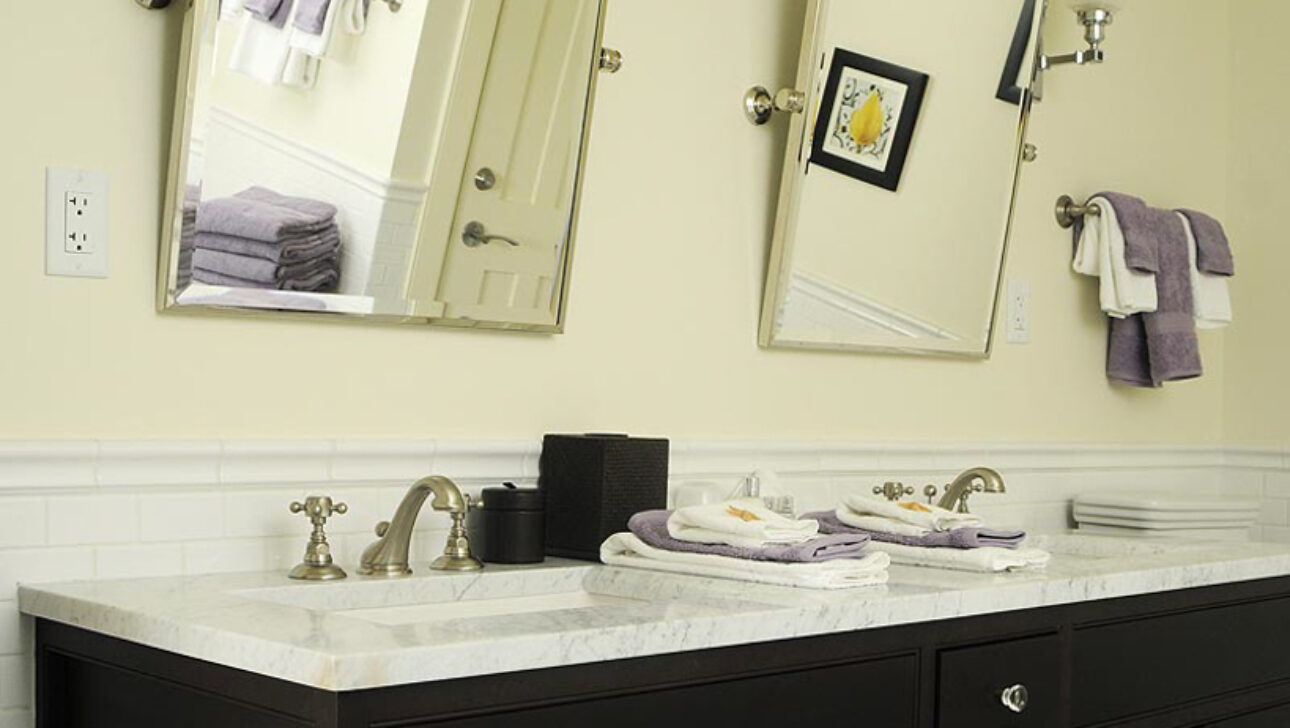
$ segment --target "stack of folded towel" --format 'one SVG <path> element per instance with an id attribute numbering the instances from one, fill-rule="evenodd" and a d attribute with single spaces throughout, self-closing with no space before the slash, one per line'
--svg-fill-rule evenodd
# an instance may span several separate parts
<path id="1" fill-rule="evenodd" d="M 1222 328 L 1233 320 L 1227 281 L 1235 272 L 1230 245 L 1220 223 L 1205 214 L 1189 210 L 1163 210 L 1150 207 L 1140 199 L 1123 194 L 1106 192 L 1089 199 L 1101 213 L 1087 218 L 1075 227 L 1074 271 L 1100 279 L 1100 307 L 1111 318 L 1106 369 L 1109 380 L 1122 385 L 1159 388 L 1165 382 L 1199 377 L 1203 373 L 1196 329 Z"/>
<path id="2" fill-rule="evenodd" d="M 197 212 L 195 249 L 192 257 L 193 279 L 203 283 L 233 287 L 318 292 L 335 292 L 340 282 L 339 252 L 341 241 L 336 219 L 337 209 L 328 203 L 302 198 L 285 196 L 264 188 L 254 187 L 230 197 L 201 202 Z"/>
<path id="3" fill-rule="evenodd" d="M 872 539 L 871 548 L 889 555 L 893 563 L 989 573 L 1041 568 L 1047 565 L 1051 555 L 1042 550 L 1021 547 L 1026 537 L 1024 532 L 986 529 L 977 515 L 959 513 L 915 502 L 895 502 L 860 494 L 848 496 L 835 510 L 806 514 L 803 518 L 817 521 L 821 533 L 866 536 Z"/>
<path id="4" fill-rule="evenodd" d="M 693 575 L 816 589 L 836 589 L 885 584 L 890 556 L 868 550 L 869 536 L 845 533 L 821 536 L 816 521 L 789 519 L 764 507 L 760 499 L 744 499 L 724 503 L 695 506 L 671 511 L 649 511 L 636 514 L 628 523 L 629 532 L 612 535 L 601 547 L 601 559 L 606 564 Z"/>
<path id="5" fill-rule="evenodd" d="M 196 222 L 201 191 L 200 185 L 188 185 L 185 189 L 185 194 L 182 211 L 182 219 L 179 250 L 177 266 L 177 289 L 182 290 L 188 286 L 192 278 L 192 261 L 195 247 L 196 229 Z"/>

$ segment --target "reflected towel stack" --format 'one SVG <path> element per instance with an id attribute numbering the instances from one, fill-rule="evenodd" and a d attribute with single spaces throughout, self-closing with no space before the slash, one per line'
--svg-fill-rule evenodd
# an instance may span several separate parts
<path id="1" fill-rule="evenodd" d="M 179 251 L 177 266 L 177 286 L 179 290 L 186 288 L 192 279 L 192 269 L 196 235 L 196 223 L 201 192 L 200 185 L 188 185 L 185 189 L 185 195 L 183 204 Z"/>
<path id="2" fill-rule="evenodd" d="M 203 283 L 233 287 L 334 293 L 340 282 L 339 254 L 341 243 L 335 206 L 317 200 L 285 196 L 260 187 L 254 187 L 230 197 L 200 203 L 196 221 L 196 239 L 192 262 L 194 279 Z"/>

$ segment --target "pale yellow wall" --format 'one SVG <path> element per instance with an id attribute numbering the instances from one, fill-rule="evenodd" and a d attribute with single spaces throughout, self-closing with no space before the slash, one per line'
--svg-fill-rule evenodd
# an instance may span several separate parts
<path id="1" fill-rule="evenodd" d="M 1042 161 L 1026 170 L 1010 272 L 1034 282 L 1034 344 L 999 348 L 991 362 L 981 363 L 757 349 L 757 319 L 784 126 L 752 128 L 738 105 L 747 86 L 790 81 L 801 6 L 782 0 L 611 0 L 607 41 L 627 54 L 625 70 L 601 83 L 566 334 L 558 337 L 157 315 L 151 305 L 178 12 L 146 12 L 126 1 L 72 0 L 58 3 L 0 3 L 0 23 L 19 29 L 0 48 L 5 114 L 0 116 L 0 216 L 6 233 L 0 251 L 0 437 L 270 437 L 360 436 L 533 437 L 547 430 L 625 430 L 674 436 L 859 438 L 877 440 L 1159 441 L 1214 442 L 1221 438 L 1222 355 L 1219 337 L 1205 335 L 1208 378 L 1154 393 L 1109 388 L 1102 374 L 1104 335 L 1092 284 L 1068 273 L 1068 239 L 1050 220 L 1053 197 L 1111 186 L 1141 191 L 1164 202 L 1223 209 L 1225 182 L 1221 155 L 1187 153 L 1228 134 L 1224 105 L 1197 103 L 1227 79 L 1226 54 L 1197 52 L 1225 42 L 1226 10 L 1207 0 L 1136 0 L 1115 28 L 1112 62 L 1100 69 L 1066 69 L 1053 75 L 1033 128 Z M 42 272 L 42 169 L 50 162 L 106 170 L 112 177 L 112 277 L 104 281 L 46 278 Z M 1064 20 L 1061 46 L 1075 42 L 1073 23 Z"/>
<path id="2" fill-rule="evenodd" d="M 1227 335 L 1226 436 L 1230 442 L 1246 445 L 1290 445 L 1290 325 L 1285 314 L 1290 311 L 1290 237 L 1286 231 L 1286 201 L 1290 194 L 1290 144 L 1287 140 L 1287 125 L 1290 121 L 1290 98 L 1283 89 L 1288 65 L 1284 51 L 1284 29 L 1290 26 L 1290 4 L 1282 0 L 1235 0 L 1229 3 L 1232 21 L 1232 105 L 1234 116 L 1229 150 L 1231 189 L 1228 229 L 1237 258 L 1237 277 L 1232 289 L 1236 320 Z M 1197 93 L 1198 103 L 1205 103 L 1203 90 Z"/>

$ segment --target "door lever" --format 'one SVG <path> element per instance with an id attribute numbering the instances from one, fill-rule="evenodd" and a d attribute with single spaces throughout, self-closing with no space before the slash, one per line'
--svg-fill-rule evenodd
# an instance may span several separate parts
<path id="1" fill-rule="evenodd" d="M 496 240 L 504 242 L 514 247 L 519 247 L 520 243 L 512 239 L 498 235 L 489 235 L 483 223 L 476 221 L 472 221 L 465 226 L 462 235 L 462 242 L 468 247 L 473 248 L 488 244 Z"/>

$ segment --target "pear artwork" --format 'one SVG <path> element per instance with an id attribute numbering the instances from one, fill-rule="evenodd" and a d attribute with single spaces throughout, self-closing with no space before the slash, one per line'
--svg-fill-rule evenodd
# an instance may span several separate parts
<path id="1" fill-rule="evenodd" d="M 858 147 L 864 147 L 876 143 L 881 136 L 883 131 L 885 116 L 878 91 L 874 90 L 865 102 L 852 116 L 849 124 L 851 137 Z"/>

